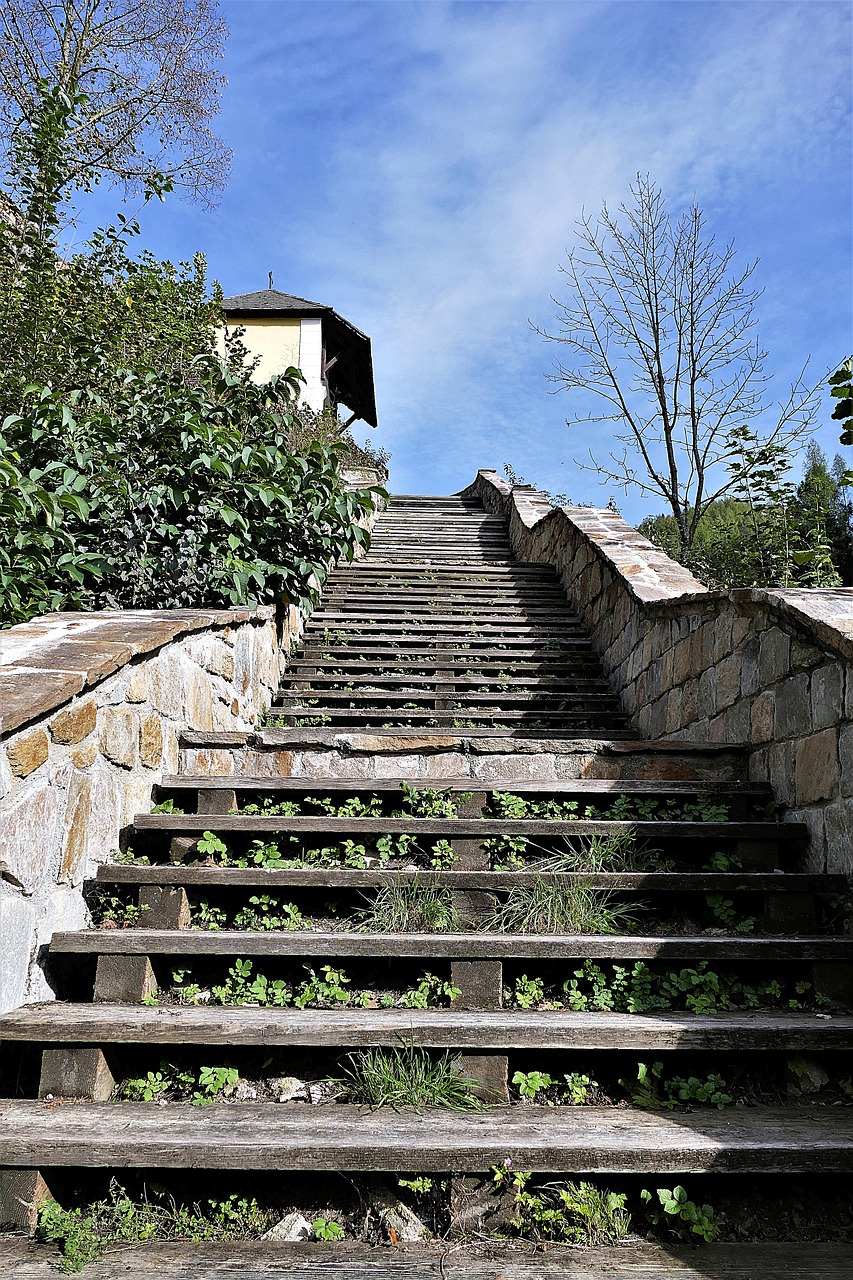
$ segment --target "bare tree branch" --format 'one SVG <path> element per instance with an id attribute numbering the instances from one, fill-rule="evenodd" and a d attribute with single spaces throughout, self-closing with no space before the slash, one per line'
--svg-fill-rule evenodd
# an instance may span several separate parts
<path id="1" fill-rule="evenodd" d="M 754 336 L 755 307 L 761 293 L 751 283 L 757 262 L 735 271 L 733 244 L 720 249 L 705 228 L 703 213 L 694 203 L 676 222 L 669 217 L 660 188 L 647 176 L 637 175 L 630 204 L 620 206 L 618 218 L 604 206 L 597 221 L 584 213 L 577 225 L 577 240 L 560 269 L 569 282 L 569 300 L 553 299 L 558 309 L 558 331 L 539 334 L 569 349 L 549 378 L 572 395 L 590 393 L 602 403 L 602 412 L 570 416 L 566 425 L 612 421 L 623 453 L 609 453 L 607 462 L 578 463 L 612 483 L 664 499 L 675 519 L 684 552 L 689 553 L 702 513 L 736 484 L 731 475 L 720 471 L 738 450 L 731 432 L 756 419 L 758 442 L 787 446 L 807 432 L 817 412 L 816 388 L 807 387 L 804 368 L 786 401 L 773 411 L 768 396 L 763 351 Z"/>
<path id="2" fill-rule="evenodd" d="M 154 174 L 163 174 L 195 197 L 210 204 L 224 185 L 230 166 L 230 151 L 210 129 L 210 121 L 218 113 L 221 88 L 227 82 L 218 67 L 223 55 L 227 31 L 216 0 L 4 0 L 0 15 L 0 128 L 6 138 L 35 118 L 42 84 L 84 94 L 86 101 L 71 135 L 71 182 L 83 187 L 104 177 L 121 182 L 127 189 L 140 190 Z"/>

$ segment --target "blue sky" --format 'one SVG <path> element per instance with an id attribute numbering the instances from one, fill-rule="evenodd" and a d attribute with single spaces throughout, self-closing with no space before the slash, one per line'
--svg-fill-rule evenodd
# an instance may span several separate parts
<path id="1" fill-rule="evenodd" d="M 380 426 L 370 437 L 392 451 L 392 487 L 398 491 L 449 493 L 469 483 L 478 467 L 511 464 L 528 478 L 579 500 L 603 504 L 611 491 L 574 465 L 590 446 L 606 451 L 607 426 L 567 430 L 565 405 L 546 378 L 555 353 L 529 326 L 551 326 L 562 258 L 580 211 L 621 202 L 636 171 L 648 172 L 661 184 L 675 213 L 695 196 L 719 240 L 735 239 L 740 260 L 759 257 L 759 329 L 778 396 L 809 354 L 816 378 L 853 348 L 851 242 L 851 4 L 691 0 L 444 2 L 440 0 L 239 0 L 222 5 L 231 30 L 220 131 L 235 151 L 232 177 L 219 207 L 209 212 L 174 198 L 142 214 L 143 242 L 160 256 L 180 259 L 201 248 L 227 294 L 264 287 L 271 269 L 278 288 L 332 305 L 373 339 Z M 661 504 L 616 494 L 625 515 L 634 521 Z M 833 454 L 838 432 L 827 425 L 817 438 Z"/>

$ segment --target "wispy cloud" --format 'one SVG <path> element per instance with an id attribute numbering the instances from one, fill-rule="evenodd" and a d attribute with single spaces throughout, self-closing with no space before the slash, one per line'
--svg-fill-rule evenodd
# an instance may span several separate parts
<path id="1" fill-rule="evenodd" d="M 842 276 L 849 263 L 850 64 L 846 46 L 850 9 L 845 3 L 690 3 L 624 0 L 610 2 L 312 3 L 244 0 L 224 6 L 233 30 L 224 125 L 236 159 L 234 178 L 219 215 L 182 225 L 206 236 L 213 266 L 230 290 L 262 285 L 271 266 L 281 286 L 334 303 L 374 338 L 382 438 L 395 451 L 395 484 L 438 491 L 467 482 L 475 466 L 511 462 L 544 482 L 596 500 L 600 495 L 569 461 L 585 442 L 568 438 L 560 396 L 551 397 L 544 375 L 553 354 L 529 329 L 528 318 L 547 326 L 554 310 L 548 295 L 560 287 L 557 269 L 581 210 L 621 201 L 635 172 L 650 171 L 677 206 L 696 195 L 722 240 L 734 235 L 745 257 L 765 256 L 769 289 L 763 305 L 784 372 L 809 345 L 820 361 L 846 339 L 850 310 Z"/>

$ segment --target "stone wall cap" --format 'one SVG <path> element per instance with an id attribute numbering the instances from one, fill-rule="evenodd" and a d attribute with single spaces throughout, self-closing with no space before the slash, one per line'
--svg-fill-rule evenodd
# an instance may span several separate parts
<path id="1" fill-rule="evenodd" d="M 232 609 L 112 610 L 94 613 L 74 612 L 47 614 L 0 632 L 0 733 L 7 734 L 54 710 L 87 688 L 95 685 L 138 656 L 149 654 L 185 634 L 254 621 L 265 622 L 275 615 L 274 605 L 253 610 L 246 607 Z"/>

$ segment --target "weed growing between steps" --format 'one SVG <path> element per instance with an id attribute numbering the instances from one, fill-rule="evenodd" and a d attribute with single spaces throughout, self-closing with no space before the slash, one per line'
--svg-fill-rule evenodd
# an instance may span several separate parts
<path id="1" fill-rule="evenodd" d="M 410 1173 L 380 1178 L 367 1175 L 240 1175 L 238 1190 L 233 1174 L 204 1172 L 202 1191 L 198 1174 L 124 1174 L 120 1183 L 95 1170 L 84 1174 L 56 1172 L 51 1188 L 58 1199 L 45 1202 L 40 1214 L 39 1238 L 57 1244 L 59 1270 L 76 1273 L 122 1245 L 142 1245 L 156 1239 L 215 1242 L 257 1239 L 288 1215 L 301 1214 L 304 1238 L 317 1243 L 317 1262 L 329 1268 L 335 1255 L 325 1253 L 323 1242 L 338 1239 L 388 1245 L 393 1239 L 382 1206 L 400 1201 L 423 1227 L 424 1238 L 461 1239 L 453 1224 L 453 1183 L 439 1176 Z M 644 1238 L 670 1244 L 702 1246 L 710 1241 L 848 1241 L 853 1237 L 850 1180 L 833 1175 L 802 1177 L 770 1175 L 759 1183 L 752 1176 L 713 1175 L 673 1178 L 666 1175 L 580 1179 L 512 1170 L 504 1164 L 481 1176 L 482 1197 L 490 1206 L 478 1239 L 562 1243 L 598 1248 Z"/>
<path id="2" fill-rule="evenodd" d="M 562 980 L 552 971 L 539 974 L 521 973 L 504 988 L 504 1001 L 508 1006 L 526 1009 L 569 1009 L 582 1012 L 596 1010 L 634 1013 L 638 1014 L 666 1010 L 680 1010 L 700 1014 L 739 1009 L 775 1008 L 797 1010 L 830 1007 L 830 1002 L 814 990 L 811 982 L 790 977 L 768 977 L 765 981 L 745 982 L 733 971 L 713 971 L 705 960 L 677 970 L 655 963 L 636 962 L 630 966 L 586 960 Z"/>
<path id="3" fill-rule="evenodd" d="M 397 878 L 377 890 L 369 906 L 361 912 L 358 927 L 361 931 L 370 933 L 449 932 L 461 928 L 453 890 L 417 876 L 410 879 Z"/>
<path id="4" fill-rule="evenodd" d="M 404 1043 L 399 1048 L 362 1050 L 348 1056 L 346 1070 L 332 1081 L 341 1086 L 344 1100 L 374 1108 L 389 1106 L 395 1109 L 410 1108 L 420 1111 L 426 1108 L 443 1108 L 460 1111 L 481 1109 L 483 1105 L 473 1094 L 473 1080 L 459 1070 L 453 1054 L 448 1051 L 436 1057 L 415 1043 Z"/>
<path id="5" fill-rule="evenodd" d="M 612 934 L 629 931 L 635 926 L 640 907 L 620 903 L 612 892 L 596 889 L 585 879 L 579 878 L 566 882 L 553 877 L 540 876 L 530 885 L 517 885 L 511 889 L 506 899 L 482 925 L 482 929 L 501 933 L 540 934 Z"/>
<path id="6" fill-rule="evenodd" d="M 231 1240 L 260 1238 L 275 1222 L 275 1214 L 269 1210 L 262 1210 L 255 1199 L 243 1199 L 234 1194 L 219 1202 L 210 1200 L 189 1206 L 179 1205 L 171 1198 L 159 1203 L 155 1189 L 151 1189 L 151 1199 L 133 1200 L 119 1183 L 113 1179 L 107 1196 L 84 1209 L 80 1208 L 64 1209 L 55 1201 L 47 1201 L 39 1211 L 38 1235 L 41 1240 L 59 1245 L 61 1249 L 60 1271 L 79 1273 L 85 1266 L 98 1260 L 104 1252 L 121 1244 L 135 1244 L 157 1239 L 222 1242 Z"/>
<path id="7" fill-rule="evenodd" d="M 172 972 L 172 984 L 147 1003 L 161 1003 L 237 1005 L 255 1005 L 267 1007 L 334 1008 L 343 1005 L 365 1008 L 401 1008 L 420 1009 L 446 1006 L 459 995 L 459 990 L 447 980 L 433 973 L 423 972 L 410 987 L 400 990 L 353 987 L 351 978 L 341 969 L 326 965 L 316 969 L 302 965 L 308 976 L 300 981 L 279 977 L 272 978 L 255 969 L 252 960 L 238 958 L 229 968 L 222 982 L 203 987 L 192 979 L 190 969 L 177 969 Z"/>

